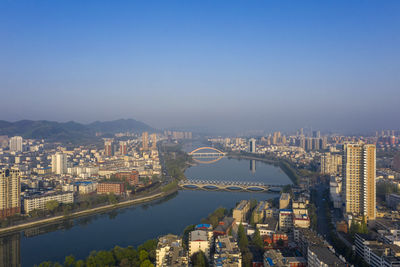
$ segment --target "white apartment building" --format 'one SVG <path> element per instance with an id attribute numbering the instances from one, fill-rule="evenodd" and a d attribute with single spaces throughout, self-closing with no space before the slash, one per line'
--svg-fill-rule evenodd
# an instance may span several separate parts
<path id="1" fill-rule="evenodd" d="M 46 209 L 46 204 L 48 201 L 55 200 L 63 204 L 72 204 L 74 201 L 74 197 L 73 192 L 53 192 L 55 193 L 50 193 L 42 195 L 28 197 L 24 199 L 24 213 L 28 213 L 36 209 L 38 210 L 42 210 Z"/>

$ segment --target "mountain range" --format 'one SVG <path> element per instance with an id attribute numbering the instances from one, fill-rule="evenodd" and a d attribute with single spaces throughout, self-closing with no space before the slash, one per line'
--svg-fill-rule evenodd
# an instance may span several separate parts
<path id="1" fill-rule="evenodd" d="M 89 124 L 83 124 L 72 121 L 66 122 L 59 122 L 42 120 L 36 121 L 28 120 L 24 120 L 13 122 L 4 121 L 0 120 L 0 135 L 14 136 L 18 135 L 25 138 L 40 139 L 46 139 L 47 141 L 70 142 L 84 140 L 88 140 L 96 138 L 96 133 L 100 132 L 104 135 L 111 135 L 120 132 L 133 132 L 154 131 L 154 129 L 145 123 L 131 119 L 120 119 L 118 120 L 101 122 L 100 120 Z"/>

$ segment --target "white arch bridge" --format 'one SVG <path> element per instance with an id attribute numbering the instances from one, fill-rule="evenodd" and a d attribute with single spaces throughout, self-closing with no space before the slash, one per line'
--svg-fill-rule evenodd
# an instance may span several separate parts
<path id="1" fill-rule="evenodd" d="M 183 180 L 178 183 L 179 187 L 183 189 L 200 190 L 214 190 L 237 191 L 262 192 L 280 192 L 285 185 L 271 185 L 263 183 L 257 182 L 251 182 L 229 181 L 207 180 Z"/>

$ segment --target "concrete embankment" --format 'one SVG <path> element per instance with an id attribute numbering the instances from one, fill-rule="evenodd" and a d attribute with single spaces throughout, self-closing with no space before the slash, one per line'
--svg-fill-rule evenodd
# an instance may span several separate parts
<path id="1" fill-rule="evenodd" d="M 65 220 L 86 216 L 106 211 L 124 207 L 137 204 L 143 203 L 162 198 L 166 197 L 176 192 L 176 190 L 168 192 L 162 192 L 147 196 L 114 204 L 107 205 L 86 210 L 76 212 L 72 213 L 67 216 L 56 216 L 39 220 L 37 221 L 25 223 L 4 228 L 0 229 L 0 235 L 5 235 L 14 232 L 29 228 L 45 225 L 47 224 L 51 224 Z"/>

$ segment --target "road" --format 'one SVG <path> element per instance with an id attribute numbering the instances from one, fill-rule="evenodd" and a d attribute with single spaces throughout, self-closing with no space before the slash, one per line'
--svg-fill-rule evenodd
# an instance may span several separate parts
<path id="1" fill-rule="evenodd" d="M 325 211 L 325 202 L 324 193 L 327 188 L 324 184 L 321 183 L 317 185 L 316 190 L 316 204 L 317 212 L 316 210 L 317 216 L 317 232 L 326 239 L 330 238 L 329 237 L 329 228 L 327 223 L 327 219 Z"/>

